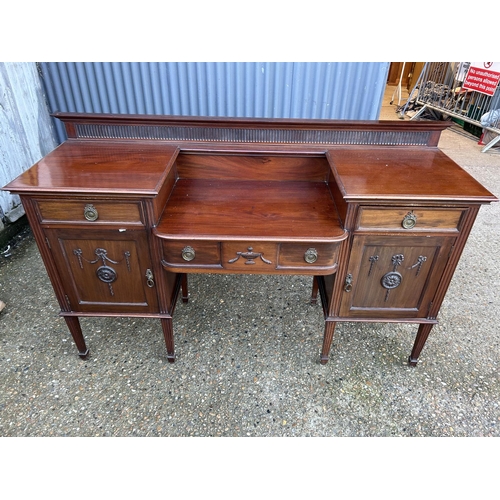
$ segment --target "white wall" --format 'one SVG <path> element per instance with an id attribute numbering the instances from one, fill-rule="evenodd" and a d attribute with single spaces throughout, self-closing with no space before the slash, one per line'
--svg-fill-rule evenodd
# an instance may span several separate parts
<path id="1" fill-rule="evenodd" d="M 0 187 L 5 185 L 27 169 L 56 147 L 55 132 L 50 118 L 36 64 L 28 62 L 0 62 Z M 4 191 L 0 191 L 0 217 L 11 210 L 19 204 L 19 197 Z"/>

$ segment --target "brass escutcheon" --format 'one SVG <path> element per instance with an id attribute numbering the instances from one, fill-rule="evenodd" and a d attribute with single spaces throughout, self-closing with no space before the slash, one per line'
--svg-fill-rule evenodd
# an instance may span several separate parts
<path id="1" fill-rule="evenodd" d="M 348 293 L 352 291 L 353 285 L 352 286 L 353 277 L 351 273 L 350 273 L 346 276 L 344 286 L 345 293 L 346 292 Z"/>

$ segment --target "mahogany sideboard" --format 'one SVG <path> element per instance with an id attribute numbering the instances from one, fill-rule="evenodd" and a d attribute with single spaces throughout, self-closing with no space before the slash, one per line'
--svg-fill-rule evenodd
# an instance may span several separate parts
<path id="1" fill-rule="evenodd" d="M 175 361 L 173 315 L 179 295 L 188 302 L 188 273 L 310 274 L 313 303 L 320 294 L 325 323 L 320 363 L 327 363 L 336 322 L 410 322 L 419 326 L 408 364 L 415 366 L 434 323 L 480 206 L 498 199 L 436 147 L 441 133 L 449 125 L 444 122 L 354 121 L 206 118 L 163 116 L 54 113 L 65 124 L 68 140 L 2 189 L 19 194 L 64 317 L 82 359 L 89 353 L 78 319 L 85 316 L 127 316 L 159 318 L 162 325 L 168 361 Z"/>

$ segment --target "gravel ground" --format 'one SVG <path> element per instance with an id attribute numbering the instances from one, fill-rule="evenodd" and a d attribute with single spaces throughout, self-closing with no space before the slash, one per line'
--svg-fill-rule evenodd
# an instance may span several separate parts
<path id="1" fill-rule="evenodd" d="M 338 324 L 328 365 L 318 364 L 323 328 L 321 306 L 309 304 L 310 277 L 194 275 L 190 278 L 190 304 L 179 303 L 173 320 L 178 360 L 172 365 L 166 361 L 160 321 L 144 319 L 81 319 L 82 326 L 91 354 L 87 361 L 80 360 L 65 324 L 59 316 L 57 303 L 29 228 L 11 242 L 10 251 L 0 254 L 0 298 L 7 304 L 0 316 L 0 435 L 5 437 L 78 436 L 145 436 L 360 437 L 364 436 L 461 437 L 500 437 L 499 292 L 500 202 L 481 210 L 441 310 L 439 324 L 433 330 L 415 369 L 406 364 L 417 326 L 398 324 Z M 498 196 L 500 192 L 500 152 L 481 153 L 477 142 L 455 130 L 444 131 L 439 147 Z"/>

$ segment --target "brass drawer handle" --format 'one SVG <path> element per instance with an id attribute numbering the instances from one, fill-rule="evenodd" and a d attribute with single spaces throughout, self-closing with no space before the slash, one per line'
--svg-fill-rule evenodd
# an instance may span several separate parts
<path id="1" fill-rule="evenodd" d="M 188 261 L 192 261 L 195 257 L 195 250 L 190 246 L 186 246 L 182 251 L 181 255 L 184 260 L 190 262 Z"/>
<path id="2" fill-rule="evenodd" d="M 404 217 L 401 224 L 404 229 L 411 229 L 415 227 L 417 220 L 417 216 L 412 212 L 408 212 Z"/>
<path id="3" fill-rule="evenodd" d="M 318 254 L 316 249 L 314 248 L 309 248 L 305 253 L 304 255 L 304 259 L 307 263 L 312 264 L 316 262 L 318 257 Z"/>
<path id="4" fill-rule="evenodd" d="M 99 214 L 98 213 L 97 209 L 91 204 L 87 204 L 84 209 L 84 215 L 85 219 L 92 222 L 98 219 Z"/>

